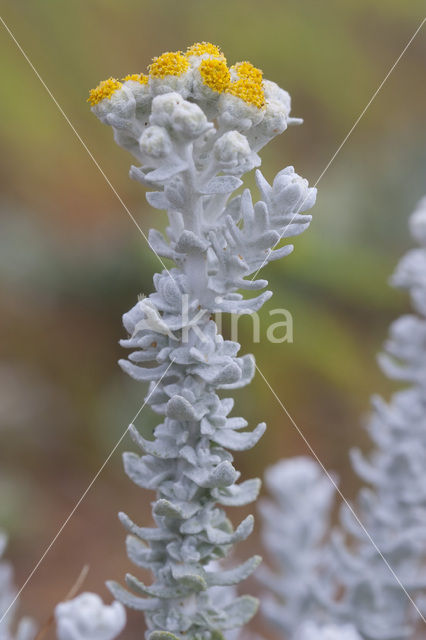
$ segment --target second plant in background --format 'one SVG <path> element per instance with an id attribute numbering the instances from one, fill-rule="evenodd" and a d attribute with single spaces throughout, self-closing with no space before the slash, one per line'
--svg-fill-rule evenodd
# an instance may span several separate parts
<path id="1" fill-rule="evenodd" d="M 403 640 L 416 638 L 417 628 L 425 624 L 426 556 L 426 487 L 424 479 L 426 460 L 426 199 L 423 198 L 410 218 L 410 230 L 419 247 L 409 251 L 400 262 L 392 278 L 392 285 L 408 289 L 416 313 L 404 315 L 391 325 L 389 338 L 379 361 L 386 375 L 409 386 L 394 394 L 389 403 L 378 397 L 373 397 L 373 412 L 367 428 L 375 446 L 368 458 L 357 451 L 351 452 L 354 469 L 367 485 L 360 491 L 355 512 L 345 504 L 341 508 L 341 527 L 332 530 L 330 542 L 320 538 L 327 528 L 329 491 L 320 488 L 327 479 L 319 480 L 322 472 L 315 462 L 284 461 L 267 472 L 267 481 L 276 503 L 264 509 L 264 541 L 279 570 L 268 575 L 275 595 L 266 598 L 265 613 L 286 638 L 305 640 L 332 638 L 330 624 L 344 625 L 349 634 L 356 631 L 364 640 Z M 302 581 L 302 589 L 291 590 L 295 563 Z M 279 473 L 288 480 L 285 485 L 278 484 Z M 305 532 L 295 542 L 293 531 Z M 275 544 L 281 533 L 282 548 Z M 294 507 L 294 496 L 300 498 Z"/>

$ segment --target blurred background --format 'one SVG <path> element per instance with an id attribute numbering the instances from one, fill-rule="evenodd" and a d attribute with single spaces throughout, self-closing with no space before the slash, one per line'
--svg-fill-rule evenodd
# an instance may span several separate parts
<path id="1" fill-rule="evenodd" d="M 9 557 L 15 565 L 17 585 L 21 585 L 141 405 L 145 389 L 125 376 L 116 364 L 122 354 L 117 340 L 125 335 L 120 316 L 132 306 L 141 292 L 150 293 L 158 262 L 5 29 L 0 24 L 1 94 L 0 106 L 1 174 L 0 288 L 2 297 L 0 371 L 0 526 L 10 533 Z M 293 96 L 293 115 L 305 118 L 303 127 L 293 127 L 263 150 L 263 172 L 268 179 L 289 163 L 313 184 L 419 24 L 424 12 L 423 0 L 331 0 L 273 1 L 131 0 L 53 1 L 3 0 L 1 15 L 145 232 L 152 226 L 164 227 L 166 215 L 148 208 L 142 186 L 128 179 L 131 157 L 113 142 L 111 132 L 92 115 L 86 101 L 88 91 L 102 78 L 143 71 L 153 56 L 206 39 L 221 46 L 230 62 L 248 59 Z M 275 296 L 264 308 L 260 344 L 251 344 L 251 319 L 241 319 L 240 342 L 256 355 L 258 365 L 325 465 L 339 474 L 344 495 L 353 498 L 358 485 L 347 461 L 350 446 L 370 446 L 362 427 L 373 391 L 388 396 L 394 386 L 381 375 L 375 360 L 390 321 L 409 307 L 406 296 L 389 288 L 387 281 L 399 257 L 411 245 L 406 226 L 408 214 L 426 190 L 425 82 L 426 34 L 423 28 L 319 184 L 318 200 L 311 229 L 295 241 L 294 255 L 264 270 Z M 124 551 L 125 535 L 115 514 L 124 509 L 138 524 L 149 524 L 151 495 L 133 486 L 123 473 L 120 453 L 132 445 L 126 437 L 22 594 L 21 610 L 45 623 L 57 601 L 65 596 L 85 562 L 91 567 L 85 586 L 109 599 L 103 581 L 121 578 L 130 567 Z M 306 446 L 259 375 L 250 387 L 237 393 L 237 409 L 254 424 L 266 419 L 268 431 L 256 449 L 237 456 L 237 466 L 245 477 L 255 476 L 281 457 L 308 453 Z M 294 344 L 270 345 L 264 338 L 271 308 L 284 307 L 294 315 Z M 133 614 L 122 638 L 143 638 L 142 615 Z M 148 433 L 155 424 L 156 417 L 144 409 L 136 424 Z M 244 558 L 258 543 L 258 532 L 237 551 Z M 232 520 L 242 519 L 245 511 L 233 509 Z M 259 618 L 252 625 L 268 635 Z M 244 587 L 256 592 L 255 583 Z"/>

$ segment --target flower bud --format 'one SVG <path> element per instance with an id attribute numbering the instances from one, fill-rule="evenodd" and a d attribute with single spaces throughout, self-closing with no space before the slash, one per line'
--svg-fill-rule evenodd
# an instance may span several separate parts
<path id="1" fill-rule="evenodd" d="M 231 131 L 222 135 L 216 142 L 213 148 L 214 156 L 221 170 L 225 173 L 242 173 L 249 170 L 259 164 L 257 154 L 254 154 L 251 149 L 246 137 L 237 131 Z"/>
<path id="2" fill-rule="evenodd" d="M 96 89 L 92 90 L 89 100 L 91 101 L 93 113 L 105 124 L 109 124 L 108 116 L 113 116 L 124 120 L 131 119 L 134 115 L 136 106 L 136 102 L 132 93 L 119 82 L 113 79 L 109 79 L 101 83 Z"/>
<path id="3" fill-rule="evenodd" d="M 183 138 L 194 140 L 204 133 L 211 126 L 202 110 L 196 104 L 185 101 L 175 110 L 174 117 L 173 130 Z"/>
<path id="4" fill-rule="evenodd" d="M 192 140 L 196 139 L 212 126 L 207 120 L 205 115 L 198 105 L 185 101 L 178 93 L 171 93 L 155 97 L 153 101 L 150 122 L 168 128 L 171 133 L 176 135 L 181 138 Z"/>
<path id="5" fill-rule="evenodd" d="M 274 180 L 271 198 L 271 203 L 276 209 L 280 210 L 284 207 L 298 213 L 302 213 L 312 207 L 315 201 L 316 195 L 316 189 L 309 187 L 307 180 L 295 173 L 293 167 L 288 167 L 278 173 Z"/>
<path id="6" fill-rule="evenodd" d="M 151 125 L 145 129 L 141 136 L 140 135 L 139 144 L 140 150 L 147 156 L 158 159 L 166 157 L 172 151 L 172 143 L 170 137 L 165 129 L 161 126 Z"/>

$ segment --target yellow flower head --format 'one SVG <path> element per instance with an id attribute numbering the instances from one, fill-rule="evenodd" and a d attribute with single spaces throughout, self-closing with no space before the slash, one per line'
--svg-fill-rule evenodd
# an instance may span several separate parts
<path id="1" fill-rule="evenodd" d="M 187 57 L 194 56 L 201 56 L 205 54 L 211 55 L 211 56 L 224 58 L 223 54 L 219 47 L 211 43 L 202 41 L 204 42 L 195 43 L 188 48 L 185 54 Z"/>
<path id="2" fill-rule="evenodd" d="M 227 91 L 231 94 L 244 100 L 248 104 L 253 105 L 260 109 L 265 106 L 265 97 L 262 84 L 250 78 L 242 78 L 231 83 Z"/>
<path id="3" fill-rule="evenodd" d="M 247 61 L 243 61 L 245 62 L 240 62 L 233 65 L 232 69 L 235 70 L 239 78 L 249 78 L 256 82 L 261 83 L 263 79 L 263 72 Z"/>
<path id="4" fill-rule="evenodd" d="M 142 73 L 138 74 L 129 74 L 125 76 L 122 80 L 123 82 L 131 80 L 131 81 L 138 82 L 143 85 L 146 85 L 148 82 L 148 76 Z"/>
<path id="5" fill-rule="evenodd" d="M 238 79 L 232 82 L 228 88 L 228 92 L 240 98 L 246 102 L 259 108 L 265 107 L 265 98 L 263 86 L 263 74 L 261 70 L 255 67 L 248 61 L 236 63 L 231 69 L 237 74 Z"/>
<path id="6" fill-rule="evenodd" d="M 92 106 L 96 105 L 106 98 L 110 99 L 115 92 L 122 87 L 122 83 L 114 78 L 111 77 L 108 79 L 100 82 L 98 86 L 90 91 L 89 96 L 87 100 Z"/>
<path id="7" fill-rule="evenodd" d="M 221 93 L 227 90 L 230 84 L 230 72 L 224 59 L 210 58 L 202 61 L 199 67 L 199 71 L 204 84 L 214 91 Z"/>
<path id="8" fill-rule="evenodd" d="M 163 79 L 167 76 L 179 76 L 185 73 L 189 68 L 188 60 L 183 53 L 179 51 L 177 52 L 165 52 L 160 56 L 154 58 L 152 63 L 149 68 L 149 72 L 150 76 Z"/>

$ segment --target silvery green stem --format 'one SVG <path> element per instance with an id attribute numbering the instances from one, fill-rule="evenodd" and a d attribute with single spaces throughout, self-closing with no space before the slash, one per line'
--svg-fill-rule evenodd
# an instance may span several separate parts
<path id="1" fill-rule="evenodd" d="M 291 122 L 288 94 L 269 81 L 261 84 L 267 100 L 265 107 L 255 106 L 228 92 L 216 93 L 203 84 L 199 68 L 206 56 L 191 56 L 189 70 L 179 77 L 151 78 L 145 85 L 130 79 L 92 109 L 101 120 L 113 127 L 116 141 L 135 155 L 142 166 L 132 167 L 129 175 L 151 189 L 146 198 L 154 208 L 167 211 L 169 222 L 165 236 L 156 230 L 149 231 L 150 246 L 159 256 L 172 260 L 175 266 L 154 276 L 154 292 L 140 301 L 122 318 L 129 337 L 121 345 L 132 350 L 128 360 L 119 361 L 124 371 L 140 382 L 149 382 L 148 405 L 163 418 L 151 440 L 144 439 L 133 425 L 129 431 L 143 454 L 127 453 L 124 457 L 125 471 L 138 486 L 157 492 L 153 505 L 154 527 L 138 526 L 126 514 L 119 515 L 129 534 L 127 542 L 128 555 L 136 566 L 152 571 L 153 581 L 149 587 L 131 574 L 125 578 L 130 591 L 115 583 L 108 583 L 113 595 L 127 606 L 144 611 L 150 640 L 171 639 L 215 640 L 245 624 L 256 611 L 257 601 L 249 595 L 224 599 L 219 593 L 249 576 L 261 560 L 257 555 L 235 568 L 217 567 L 217 561 L 227 556 L 236 542 L 246 539 L 253 529 L 253 516 L 248 516 L 234 529 L 225 512 L 226 507 L 246 505 L 256 499 L 261 481 L 254 479 L 242 480 L 233 463 L 232 452 L 252 448 L 266 430 L 264 422 L 249 431 L 245 419 L 230 416 L 234 402 L 225 392 L 247 385 L 254 375 L 254 357 L 239 355 L 240 345 L 219 335 L 213 315 L 217 312 L 240 313 L 257 311 L 272 294 L 268 291 L 245 298 L 240 291 L 257 292 L 268 284 L 264 279 L 250 279 L 264 264 L 291 253 L 292 245 L 276 248 L 278 241 L 299 234 L 309 225 L 311 217 L 302 213 L 314 205 L 315 191 L 289 167 L 279 172 L 271 186 L 257 171 L 260 200 L 254 204 L 249 189 L 232 196 L 242 184 L 241 176 L 261 163 L 256 151 Z M 172 58 L 185 67 L 181 54 L 164 54 L 164 60 Z M 248 88 L 258 91 L 249 77 Z"/>

